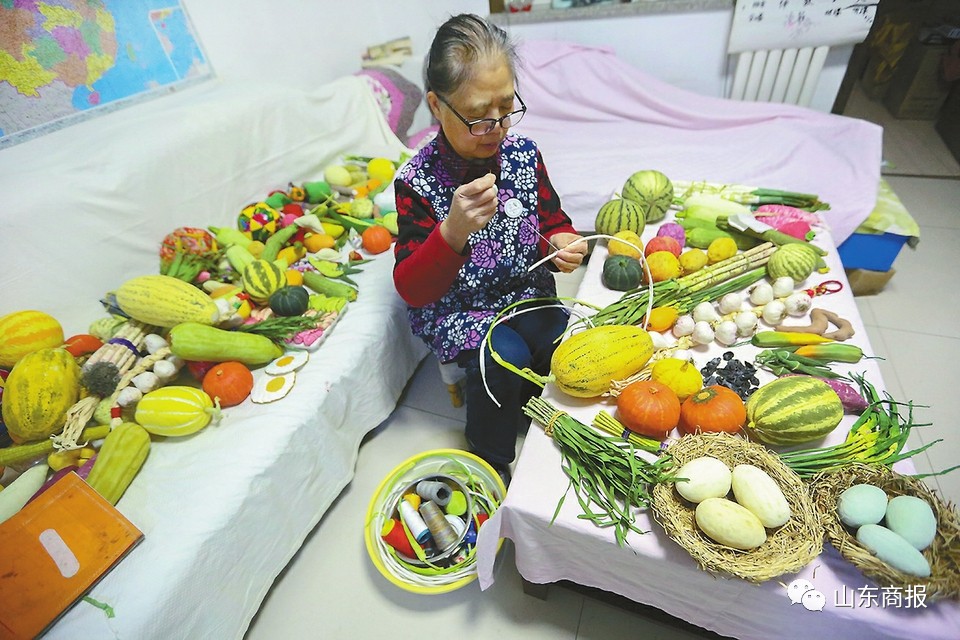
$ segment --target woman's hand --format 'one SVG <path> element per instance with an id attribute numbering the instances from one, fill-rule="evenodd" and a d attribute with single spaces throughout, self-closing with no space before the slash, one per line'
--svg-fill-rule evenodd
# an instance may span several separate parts
<path id="1" fill-rule="evenodd" d="M 553 259 L 553 262 L 561 272 L 568 273 L 573 271 L 580 266 L 588 250 L 588 245 L 586 241 L 575 242 L 583 237 L 574 233 L 558 233 L 550 236 L 549 241 L 554 247 L 561 250 Z"/>
<path id="2" fill-rule="evenodd" d="M 441 234 L 448 244 L 458 253 L 462 253 L 470 234 L 485 227 L 498 210 L 497 189 L 495 183 L 495 177 L 492 173 L 488 174 L 458 187 L 454 193 L 448 217 L 439 225 Z"/>

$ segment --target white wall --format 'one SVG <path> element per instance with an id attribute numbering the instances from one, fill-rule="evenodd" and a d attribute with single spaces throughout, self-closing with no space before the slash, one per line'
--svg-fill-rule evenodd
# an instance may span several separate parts
<path id="1" fill-rule="evenodd" d="M 488 15 L 488 0 L 350 0 L 346 2 L 289 0 L 184 0 L 209 58 L 218 76 L 225 81 L 272 81 L 301 86 L 321 84 L 360 69 L 360 57 L 367 47 L 407 35 L 413 40 L 414 56 L 401 70 L 406 76 L 420 79 L 419 65 L 437 27 L 452 14 L 466 12 Z M 725 96 L 732 77 L 732 65 L 725 52 L 733 9 L 653 14 L 601 19 L 586 19 L 505 25 L 516 40 L 555 39 L 612 47 L 621 58 L 666 82 L 704 95 Z M 816 110 L 830 112 L 853 47 L 836 47 L 830 54 L 811 105 Z"/>

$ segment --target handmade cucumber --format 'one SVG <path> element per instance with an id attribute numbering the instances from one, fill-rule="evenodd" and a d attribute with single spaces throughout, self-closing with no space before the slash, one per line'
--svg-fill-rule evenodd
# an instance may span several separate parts
<path id="1" fill-rule="evenodd" d="M 260 335 L 238 331 L 230 331 L 195 323 L 180 323 L 169 331 L 170 350 L 173 354 L 185 360 L 218 362 L 237 361 L 247 365 L 256 366 L 266 364 L 283 354 L 283 349 L 268 338 Z"/>
<path id="2" fill-rule="evenodd" d="M 86 482 L 105 499 L 113 505 L 117 503 L 141 468 L 148 455 L 150 447 L 150 435 L 143 427 L 136 423 L 124 422 L 113 429 L 107 436 L 102 445 Z"/>

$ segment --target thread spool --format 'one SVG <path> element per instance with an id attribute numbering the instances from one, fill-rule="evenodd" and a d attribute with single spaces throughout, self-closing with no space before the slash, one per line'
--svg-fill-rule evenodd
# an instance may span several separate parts
<path id="1" fill-rule="evenodd" d="M 439 507 L 445 507 L 449 502 L 451 498 L 452 490 L 446 483 L 438 481 L 422 480 L 416 486 L 416 493 L 425 500 L 429 500 L 433 502 Z"/>
<path id="2" fill-rule="evenodd" d="M 459 537 L 451 524 L 446 519 L 443 513 L 437 505 L 431 501 L 426 501 L 420 505 L 420 514 L 428 529 L 430 534 L 433 538 L 437 551 L 441 553 L 453 545 L 458 541 Z"/>
<path id="3" fill-rule="evenodd" d="M 403 500 L 409 503 L 416 511 L 419 507 L 422 501 L 420 496 L 415 493 L 408 493 L 403 496 Z"/>
<path id="4" fill-rule="evenodd" d="M 424 544 L 431 536 L 431 532 L 425 522 L 416 509 L 407 501 L 401 500 L 398 507 L 402 520 L 419 544 Z"/>
<path id="5" fill-rule="evenodd" d="M 391 518 L 385 522 L 381 530 L 381 536 L 384 541 L 398 552 L 410 558 L 416 558 L 415 552 L 407 537 L 402 524 L 397 520 Z"/>
<path id="6" fill-rule="evenodd" d="M 467 510 L 467 502 L 463 492 L 456 490 L 452 491 L 448 502 L 445 507 L 445 510 L 447 514 L 458 516 L 463 516 Z"/>
<path id="7" fill-rule="evenodd" d="M 462 519 L 458 517 L 453 515 L 448 514 L 444 516 L 448 522 L 452 525 L 458 537 L 458 538 L 463 535 L 466 527 L 466 523 Z"/>

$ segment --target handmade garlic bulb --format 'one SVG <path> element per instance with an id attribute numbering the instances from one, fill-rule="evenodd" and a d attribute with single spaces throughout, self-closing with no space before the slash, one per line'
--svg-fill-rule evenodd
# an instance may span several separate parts
<path id="1" fill-rule="evenodd" d="M 774 300 L 764 306 L 762 313 L 762 318 L 767 324 L 776 325 L 782 321 L 786 314 L 786 308 L 785 303 L 779 300 Z"/>
<path id="2" fill-rule="evenodd" d="M 788 276 L 784 276 L 776 279 L 772 286 L 773 294 L 775 298 L 783 298 L 788 296 L 793 293 L 795 285 L 794 279 Z"/>
<path id="3" fill-rule="evenodd" d="M 750 337 L 755 333 L 758 322 L 758 316 L 753 311 L 745 311 L 737 314 L 734 319 L 737 327 L 738 333 L 741 337 Z"/>
<path id="4" fill-rule="evenodd" d="M 691 315 L 683 315 L 678 317 L 674 324 L 672 331 L 675 336 L 679 338 L 680 337 L 688 336 L 692 334 L 694 330 L 696 322 Z"/>
<path id="5" fill-rule="evenodd" d="M 757 306 L 762 306 L 773 300 L 774 296 L 773 288 L 771 284 L 765 281 L 761 281 L 754 286 L 750 293 L 750 302 Z"/>
<path id="6" fill-rule="evenodd" d="M 713 323 L 720 320 L 720 316 L 714 308 L 712 303 L 708 301 L 700 303 L 693 308 L 693 319 L 697 322 L 701 322 Z"/>
<path id="7" fill-rule="evenodd" d="M 704 345 L 712 343 L 716 337 L 713 329 L 709 322 L 705 321 L 698 321 L 695 325 L 691 337 L 695 344 Z"/>
<path id="8" fill-rule="evenodd" d="M 722 297 L 718 304 L 719 313 L 724 315 L 733 313 L 740 310 L 743 300 L 741 294 L 734 292 L 726 294 Z"/>
<path id="9" fill-rule="evenodd" d="M 804 316 L 810 309 L 813 302 L 811 296 L 805 292 L 796 292 L 787 297 L 784 302 L 787 313 L 792 316 Z"/>
<path id="10" fill-rule="evenodd" d="M 735 322 L 731 320 L 727 320 L 719 323 L 716 327 L 714 332 L 716 341 L 726 346 L 730 346 L 736 342 L 738 338 L 738 328 Z"/>

